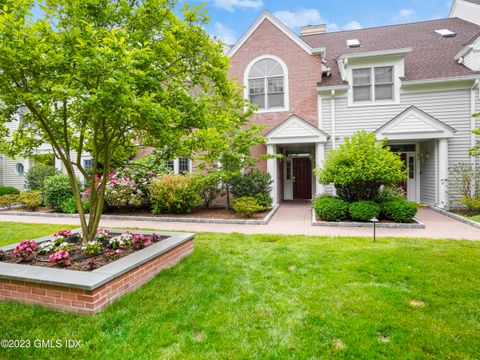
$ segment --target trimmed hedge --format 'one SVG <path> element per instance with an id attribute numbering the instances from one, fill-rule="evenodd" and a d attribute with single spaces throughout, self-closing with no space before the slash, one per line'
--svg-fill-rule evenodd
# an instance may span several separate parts
<path id="1" fill-rule="evenodd" d="M 351 204 L 349 208 L 350 219 L 356 221 L 367 222 L 374 218 L 378 218 L 380 214 L 381 210 L 379 205 L 372 201 L 359 201 Z"/>
<path id="2" fill-rule="evenodd" d="M 161 175 L 155 179 L 152 180 L 150 187 L 150 199 L 152 206 L 152 213 L 157 215 L 160 214 L 189 214 L 193 212 L 195 208 L 201 204 L 201 199 L 198 193 L 198 187 L 195 183 L 194 178 L 190 175 L 183 175 L 169 174 L 167 175 Z"/>
<path id="3" fill-rule="evenodd" d="M 21 193 L 20 192 L 20 191 L 14 187 L 10 186 L 0 186 L 0 196 L 7 195 L 15 194 L 14 195 Z"/>
<path id="4" fill-rule="evenodd" d="M 346 219 L 348 214 L 349 204 L 345 201 L 339 198 L 328 196 L 320 196 L 313 200 L 313 206 L 317 215 L 324 221 L 333 221 L 338 222 L 342 221 Z"/>
<path id="5" fill-rule="evenodd" d="M 253 214 L 257 213 L 264 210 L 264 206 L 260 205 L 257 199 L 253 197 L 246 196 L 246 197 L 235 198 L 232 202 L 232 206 L 235 212 L 244 217 L 249 218 L 253 216 Z"/>
<path id="6" fill-rule="evenodd" d="M 407 223 L 412 222 L 417 212 L 417 204 L 413 202 L 408 201 L 404 199 L 396 199 L 382 204 L 382 213 L 385 218 L 399 223 Z"/>

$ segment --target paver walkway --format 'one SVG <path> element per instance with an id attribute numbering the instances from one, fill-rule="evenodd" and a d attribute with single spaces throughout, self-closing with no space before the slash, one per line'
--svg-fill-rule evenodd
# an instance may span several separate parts
<path id="1" fill-rule="evenodd" d="M 146 228 L 160 230 L 173 230 L 195 232 L 220 232 L 229 233 L 236 232 L 248 234 L 273 234 L 296 235 L 341 236 L 372 236 L 372 228 L 348 227 L 320 227 L 311 225 L 311 206 L 307 203 L 293 203 L 283 203 L 271 220 L 268 225 L 242 225 L 172 222 L 133 221 L 117 220 L 102 220 L 101 227 L 117 227 Z M 480 240 L 480 229 L 468 225 L 428 209 L 422 207 L 417 214 L 417 219 L 426 225 L 426 229 L 377 229 L 377 235 L 381 237 L 404 237 L 450 239 Z M 78 225 L 78 220 L 70 218 L 2 215 L 0 212 L 0 221 L 6 221 L 32 223 L 69 224 Z"/>

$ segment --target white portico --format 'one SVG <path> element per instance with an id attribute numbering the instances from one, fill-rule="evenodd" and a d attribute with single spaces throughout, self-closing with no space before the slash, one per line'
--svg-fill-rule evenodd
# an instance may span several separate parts
<path id="1" fill-rule="evenodd" d="M 267 154 L 270 155 L 282 154 L 282 159 L 272 158 L 267 160 L 267 170 L 273 180 L 271 194 L 274 205 L 284 200 L 309 200 L 316 194 L 321 193 L 322 189 L 314 175 L 313 171 L 315 167 L 320 166 L 325 157 L 325 144 L 328 139 L 328 135 L 324 132 L 295 115 L 292 115 L 282 123 L 266 135 L 267 141 Z"/>

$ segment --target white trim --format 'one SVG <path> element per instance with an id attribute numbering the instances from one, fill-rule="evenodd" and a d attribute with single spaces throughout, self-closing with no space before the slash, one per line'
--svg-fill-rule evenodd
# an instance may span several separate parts
<path id="1" fill-rule="evenodd" d="M 339 57 L 339 61 L 351 59 L 358 59 L 365 58 L 382 56 L 403 55 L 411 52 L 413 48 L 401 48 L 399 49 L 391 49 L 387 50 L 375 51 L 359 53 L 344 54 Z"/>
<path id="2" fill-rule="evenodd" d="M 402 85 L 407 85 L 426 84 L 433 84 L 447 82 L 451 82 L 467 80 L 476 80 L 480 78 L 480 76 L 478 75 L 466 75 L 464 76 L 451 77 L 441 78 L 426 79 L 418 80 L 402 80 Z"/>
<path id="3" fill-rule="evenodd" d="M 325 144 L 320 143 L 316 143 L 315 146 L 315 168 L 321 168 L 325 159 Z M 315 178 L 315 192 L 313 192 L 314 196 L 314 197 L 320 195 L 324 193 L 324 187 L 320 184 L 318 175 Z"/>
<path id="4" fill-rule="evenodd" d="M 317 121 L 318 119 L 317 125 L 319 129 L 322 129 L 323 127 L 323 116 L 322 101 L 322 97 L 319 95 L 317 95 Z"/>
<path id="5" fill-rule="evenodd" d="M 334 85 L 332 86 L 317 86 L 317 92 L 329 91 L 327 92 L 329 92 L 333 90 L 343 90 L 347 91 L 349 89 L 349 85 Z"/>
<path id="6" fill-rule="evenodd" d="M 280 108 L 259 109 L 254 113 L 263 113 L 280 112 L 284 112 L 289 111 L 289 77 L 288 68 L 285 62 L 279 57 L 275 55 L 268 54 L 257 57 L 251 60 L 247 66 L 244 75 L 244 99 L 249 101 L 249 74 L 252 67 L 259 61 L 267 59 L 271 59 L 277 61 L 281 66 L 283 71 L 284 83 L 284 106 Z M 264 90 L 267 92 L 267 89 Z"/>
<path id="7" fill-rule="evenodd" d="M 325 48 L 313 48 L 305 42 L 284 24 L 267 11 L 264 11 L 256 20 L 247 30 L 232 48 L 228 51 L 226 55 L 232 57 L 242 46 L 263 22 L 264 20 L 268 20 L 289 38 L 294 42 L 302 49 L 310 55 L 325 54 Z"/>
<path id="8" fill-rule="evenodd" d="M 439 202 L 438 206 L 443 209 L 448 209 L 448 180 L 449 176 L 448 163 L 448 139 L 440 139 L 438 142 L 439 146 L 438 147 L 439 153 L 438 151 L 439 165 Z"/>
<path id="9" fill-rule="evenodd" d="M 265 135 L 268 145 L 283 144 L 291 144 L 314 143 L 326 143 L 328 140 L 328 136 L 325 132 L 306 122 L 297 116 L 292 114 L 292 116 Z M 302 133 L 293 136 L 288 133 L 288 128 L 292 126 L 301 129 Z"/>
<path id="10" fill-rule="evenodd" d="M 277 188 L 278 188 L 277 165 L 277 159 L 275 158 L 268 158 L 267 161 L 267 171 L 270 175 L 272 180 L 271 193 L 272 203 L 274 206 L 278 204 Z M 275 155 L 277 151 L 277 149 L 276 145 L 269 145 L 271 144 L 267 145 L 267 154 L 270 155 Z"/>
<path id="11" fill-rule="evenodd" d="M 331 115 L 332 141 L 332 150 L 335 150 L 336 148 L 336 125 L 335 116 L 336 118 L 335 109 L 335 94 L 336 96 L 335 90 L 332 90 L 331 93 Z"/>

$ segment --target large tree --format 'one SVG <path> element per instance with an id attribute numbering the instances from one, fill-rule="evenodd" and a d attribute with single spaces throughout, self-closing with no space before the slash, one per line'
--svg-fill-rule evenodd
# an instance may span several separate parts
<path id="1" fill-rule="evenodd" d="M 50 144 L 54 153 L 62 162 L 69 176 L 81 223 L 84 240 L 93 239 L 103 211 L 105 188 L 112 161 L 120 153 L 125 152 L 134 144 L 156 147 L 166 158 L 192 151 L 206 150 L 208 128 L 228 129 L 229 123 L 247 115 L 244 109 L 245 105 L 235 85 L 227 77 L 228 61 L 220 44 L 212 41 L 202 28 L 207 19 L 202 8 L 186 6 L 176 16 L 176 2 L 165 0 L 47 0 L 38 2 L 31 0 L 5 0 L 0 11 L 0 120 L 1 150 L 11 156 L 29 156 L 42 143 Z M 90 217 L 86 217 L 82 207 L 76 168 L 84 176 L 92 190 L 90 198 Z M 8 131 L 7 124 L 23 106 L 27 109 L 24 125 L 12 132 Z M 88 172 L 83 166 L 80 155 L 86 151 L 94 158 L 93 169 Z M 44 15 L 39 19 L 33 19 L 31 11 L 34 6 L 40 6 Z"/>

